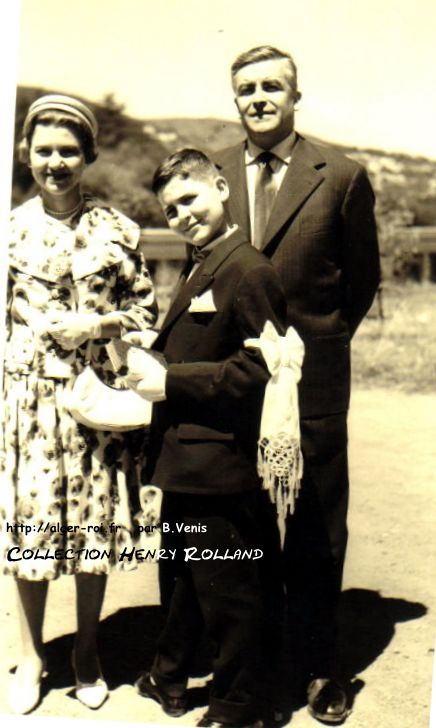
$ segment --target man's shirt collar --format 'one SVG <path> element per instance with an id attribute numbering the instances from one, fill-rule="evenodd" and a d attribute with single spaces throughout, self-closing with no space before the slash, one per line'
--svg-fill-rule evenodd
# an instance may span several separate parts
<path id="1" fill-rule="evenodd" d="M 269 150 L 273 154 L 284 164 L 288 165 L 290 161 L 293 148 L 295 144 L 297 136 L 295 130 L 290 135 Z M 245 162 L 246 166 L 253 164 L 260 153 L 266 151 L 247 138 L 245 157 Z"/>

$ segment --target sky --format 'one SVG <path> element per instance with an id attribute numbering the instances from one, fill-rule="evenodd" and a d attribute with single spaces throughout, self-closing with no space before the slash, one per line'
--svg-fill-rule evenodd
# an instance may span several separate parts
<path id="1" fill-rule="evenodd" d="M 96 102 L 111 92 L 131 116 L 147 119 L 163 117 L 216 117 L 238 121 L 230 81 L 230 64 L 241 51 L 266 42 L 292 53 L 297 64 L 301 94 L 296 120 L 297 130 L 329 141 L 436 158 L 436 0 L 20 0 L 4 0 L 0 7 L 0 101 L 1 105 L 0 128 L 0 235 L 9 215 L 13 119 L 16 84 L 31 85 L 79 95 Z M 4 267 L 5 246 L 0 246 L 0 267 Z M 0 320 L 3 299 L 0 294 Z"/>
<path id="2" fill-rule="evenodd" d="M 229 77 L 230 64 L 241 51 L 266 42 L 291 52 L 297 63 L 302 94 L 297 117 L 298 129 L 327 140 L 436 158 L 436 4 L 435 0 L 246 0 L 63 0 L 21 0 L 20 34 L 16 76 L 18 84 L 43 86 L 81 95 L 95 102 L 111 91 L 131 115 L 142 118 L 199 116 L 237 119 Z"/>

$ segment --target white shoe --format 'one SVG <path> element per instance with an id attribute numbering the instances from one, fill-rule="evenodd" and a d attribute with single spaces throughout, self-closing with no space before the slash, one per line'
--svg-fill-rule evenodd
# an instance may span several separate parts
<path id="1" fill-rule="evenodd" d="M 107 698 L 109 693 L 107 684 L 101 676 L 94 683 L 83 683 L 76 677 L 75 693 L 78 700 L 90 709 L 98 709 L 104 703 Z"/>
<path id="2" fill-rule="evenodd" d="M 41 681 L 46 669 L 46 665 L 44 660 L 41 669 L 39 677 L 35 683 L 25 684 L 22 680 L 20 683 L 20 677 L 18 671 L 18 667 L 10 682 L 8 693 L 8 701 L 11 712 L 15 714 L 26 714 L 30 712 L 36 707 L 40 700 Z"/>
<path id="3" fill-rule="evenodd" d="M 72 664 L 75 675 L 75 695 L 80 702 L 91 709 L 98 709 L 104 703 L 108 696 L 109 692 L 107 684 L 103 678 L 99 665 L 99 677 L 93 682 L 82 682 L 78 676 L 75 664 L 75 652 L 73 649 L 72 658 Z"/>

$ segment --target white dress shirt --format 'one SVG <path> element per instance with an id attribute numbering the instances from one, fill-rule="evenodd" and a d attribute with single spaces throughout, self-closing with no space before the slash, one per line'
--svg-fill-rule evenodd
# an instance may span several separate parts
<path id="1" fill-rule="evenodd" d="M 249 210 L 251 234 L 251 238 L 254 239 L 254 217 L 255 195 L 255 186 L 258 167 L 256 159 L 265 150 L 255 144 L 251 140 L 247 140 L 247 145 L 245 153 L 245 159 L 247 186 L 249 203 Z M 270 164 L 273 174 L 276 190 L 278 191 L 283 180 L 290 162 L 292 151 L 296 141 L 296 132 L 294 131 L 288 137 L 269 150 L 276 157 Z"/>
<path id="2" fill-rule="evenodd" d="M 224 233 L 203 245 L 201 248 L 210 252 L 221 243 L 225 241 L 232 234 L 236 231 L 238 227 L 235 223 L 231 225 L 229 225 Z M 186 280 L 189 280 L 196 271 L 200 265 L 200 262 L 195 262 L 188 275 Z"/>

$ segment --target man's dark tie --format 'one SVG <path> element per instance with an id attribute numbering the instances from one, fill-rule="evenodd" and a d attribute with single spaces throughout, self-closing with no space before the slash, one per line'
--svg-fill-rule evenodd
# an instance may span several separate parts
<path id="1" fill-rule="evenodd" d="M 274 202 L 276 191 L 276 186 L 271 163 L 276 156 L 270 152 L 266 151 L 260 154 L 256 159 L 258 167 L 256 176 L 255 187 L 254 214 L 254 224 L 253 243 L 254 247 L 260 249 L 265 231 Z"/>

